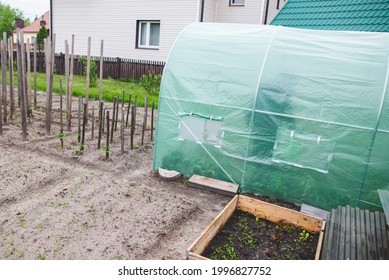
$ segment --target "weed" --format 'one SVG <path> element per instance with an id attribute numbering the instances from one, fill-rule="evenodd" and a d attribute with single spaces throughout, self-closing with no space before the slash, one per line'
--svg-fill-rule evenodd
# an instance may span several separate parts
<path id="1" fill-rule="evenodd" d="M 45 260 L 46 259 L 46 255 L 45 257 L 44 253 L 39 253 L 38 255 L 38 259 L 41 260 Z"/>
<path id="2" fill-rule="evenodd" d="M 84 146 L 82 143 L 77 141 L 75 144 L 76 144 L 77 148 L 75 148 L 74 153 L 75 155 L 79 154 L 83 154 Z"/>
<path id="3" fill-rule="evenodd" d="M 241 232 L 243 236 L 243 238 L 239 238 L 242 242 L 252 248 L 255 247 L 255 242 L 254 237 L 255 239 L 255 234 L 251 229 L 248 224 L 248 219 L 246 218 L 241 218 L 237 223 L 238 229 L 239 227 L 239 232 Z"/>
<path id="4" fill-rule="evenodd" d="M 85 203 L 85 207 L 88 208 L 90 208 L 86 211 L 92 214 L 93 215 L 95 215 L 97 211 L 93 204 L 92 205 L 86 204 Z"/>
<path id="5" fill-rule="evenodd" d="M 63 248 L 63 246 L 57 242 L 56 246 L 53 250 L 54 253 L 56 253 L 60 252 Z"/>
<path id="6" fill-rule="evenodd" d="M 111 145 L 108 145 L 108 148 L 107 146 L 103 146 L 99 149 L 100 155 L 105 157 L 107 152 L 108 152 L 109 155 L 111 151 Z"/>
<path id="7" fill-rule="evenodd" d="M 104 173 L 91 172 L 91 175 L 95 176 L 100 178 L 103 174 Z"/>
<path id="8" fill-rule="evenodd" d="M 298 243 L 306 242 L 310 236 L 309 232 L 306 231 L 306 230 L 302 230 L 304 231 L 300 232 L 299 238 L 297 240 Z"/>
<path id="9" fill-rule="evenodd" d="M 237 255 L 234 248 L 230 245 L 229 244 L 225 244 L 225 245 L 216 248 L 214 252 L 211 256 L 211 259 L 216 260 L 235 260 L 237 259 Z"/>
<path id="10" fill-rule="evenodd" d="M 69 203 L 67 202 L 62 202 L 57 205 L 65 208 L 69 207 Z"/>
<path id="11" fill-rule="evenodd" d="M 11 239 L 11 240 L 7 246 L 6 249 L 6 254 L 11 257 L 15 259 L 20 259 L 24 258 L 24 251 L 22 250 L 17 249 L 14 245 L 14 239 Z"/>
<path id="12" fill-rule="evenodd" d="M 38 229 L 37 230 L 41 229 L 49 223 L 49 221 L 47 217 L 46 219 L 34 226 L 34 229 Z"/>
<path id="13" fill-rule="evenodd" d="M 62 133 L 63 134 L 59 133 L 54 136 L 54 137 L 60 140 L 61 140 L 65 141 L 66 139 L 66 134 Z"/>
<path id="14" fill-rule="evenodd" d="M 28 227 L 27 226 L 26 220 L 24 219 L 20 219 L 18 225 L 20 226 L 18 227 L 24 228 Z"/>

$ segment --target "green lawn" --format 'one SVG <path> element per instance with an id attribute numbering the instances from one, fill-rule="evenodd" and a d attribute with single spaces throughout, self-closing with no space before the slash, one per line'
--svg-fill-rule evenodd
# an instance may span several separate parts
<path id="1" fill-rule="evenodd" d="M 138 98 L 138 106 L 144 106 L 144 99 L 145 91 L 138 82 L 131 82 L 109 79 L 103 79 L 103 100 L 112 102 L 116 95 L 121 102 L 122 96 L 122 91 L 125 90 L 125 102 L 128 102 L 130 93 L 132 96 L 132 103 L 134 103 L 134 99 L 137 94 Z M 73 80 L 73 96 L 85 96 L 86 88 L 86 80 L 85 76 L 74 75 Z M 59 94 L 60 90 L 60 79 L 62 79 L 63 85 L 63 94 L 65 94 L 65 76 L 55 74 L 54 79 L 53 92 Z M 37 73 L 37 91 L 46 91 L 46 73 Z M 99 96 L 99 81 L 98 79 L 95 86 L 89 88 L 89 98 L 92 99 L 98 100 Z M 154 101 L 156 109 L 158 106 L 158 95 L 149 96 L 148 106 L 150 106 Z M 17 87 L 17 75 L 14 73 L 14 83 L 16 89 Z M 33 73 L 31 73 L 31 87 L 33 90 Z M 9 76 L 7 72 L 7 82 L 9 85 Z"/>

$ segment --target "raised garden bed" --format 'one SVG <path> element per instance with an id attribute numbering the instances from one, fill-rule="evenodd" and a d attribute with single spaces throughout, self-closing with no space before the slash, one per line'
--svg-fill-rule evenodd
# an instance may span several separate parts
<path id="1" fill-rule="evenodd" d="M 222 211 L 202 233 L 200 237 L 187 249 L 187 258 L 199 260 L 214 259 L 319 259 L 325 226 L 325 221 L 321 219 L 301 213 L 297 211 L 252 198 L 242 195 L 236 195 Z"/>

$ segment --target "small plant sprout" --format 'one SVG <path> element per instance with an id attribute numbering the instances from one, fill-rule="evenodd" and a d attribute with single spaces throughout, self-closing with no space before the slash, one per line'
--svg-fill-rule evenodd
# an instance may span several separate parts
<path id="1" fill-rule="evenodd" d="M 309 232 L 306 231 L 306 230 L 302 230 L 304 231 L 300 232 L 299 239 L 296 241 L 300 243 L 303 242 L 307 241 L 310 236 Z"/>
<path id="2" fill-rule="evenodd" d="M 109 154 L 111 150 L 111 145 L 108 145 L 108 147 L 106 146 L 102 146 L 99 150 L 99 151 L 101 155 L 101 156 L 105 156 L 107 152 Z"/>

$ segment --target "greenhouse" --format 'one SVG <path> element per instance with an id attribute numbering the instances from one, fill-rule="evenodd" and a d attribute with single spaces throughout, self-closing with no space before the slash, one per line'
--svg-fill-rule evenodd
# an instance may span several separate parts
<path id="1" fill-rule="evenodd" d="M 304 203 L 327 210 L 343 204 L 373 210 L 382 209 L 377 189 L 389 190 L 389 33 L 323 31 L 252 25 L 199 23 L 190 25 L 179 35 L 172 49 L 165 67 L 161 87 L 153 169 L 161 168 L 178 171 L 187 177 L 196 174 L 239 184 L 241 193 L 255 193 L 283 199 L 299 204 Z"/>

